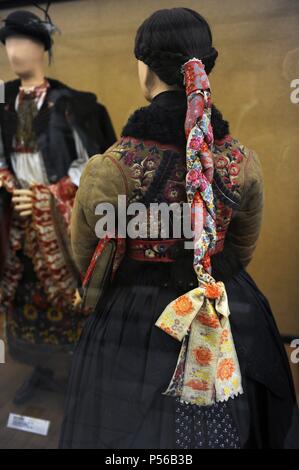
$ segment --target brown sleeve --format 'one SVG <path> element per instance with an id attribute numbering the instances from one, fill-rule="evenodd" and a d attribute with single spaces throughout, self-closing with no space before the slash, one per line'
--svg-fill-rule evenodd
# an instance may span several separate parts
<path id="1" fill-rule="evenodd" d="M 121 169 L 116 159 L 112 157 L 110 153 L 106 153 L 103 155 L 96 155 L 90 159 L 85 168 L 81 177 L 79 188 L 76 195 L 71 224 L 71 241 L 74 259 L 78 268 L 82 275 L 85 274 L 99 240 L 96 235 L 95 228 L 100 216 L 95 214 L 95 208 L 100 203 L 111 203 L 116 209 L 118 200 L 118 195 L 126 195 L 127 191 L 126 178 Z"/>
<path id="2" fill-rule="evenodd" d="M 242 268 L 246 268 L 252 258 L 260 232 L 263 214 L 264 200 L 264 194 L 263 173 L 260 161 L 257 154 L 251 150 L 245 169 L 244 189 L 240 208 L 234 214 L 228 229 L 223 251 L 213 256 L 211 260 L 212 264 L 214 277 L 218 280 L 224 280 L 232 276 Z"/>
<path id="3" fill-rule="evenodd" d="M 245 169 L 244 191 L 240 208 L 235 213 L 229 226 L 226 241 L 227 249 L 232 250 L 237 257 L 243 267 L 247 266 L 251 260 L 255 249 L 260 232 L 263 214 L 264 200 L 264 192 L 263 173 L 260 161 L 257 154 L 251 150 Z"/>

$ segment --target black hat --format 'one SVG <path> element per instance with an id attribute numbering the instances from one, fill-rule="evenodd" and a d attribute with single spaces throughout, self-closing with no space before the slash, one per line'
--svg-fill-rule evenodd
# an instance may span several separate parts
<path id="1" fill-rule="evenodd" d="M 37 15 L 25 10 L 21 10 L 10 13 L 4 21 L 5 26 L 0 29 L 0 40 L 4 45 L 7 38 L 16 35 L 23 35 L 38 40 L 43 43 L 46 51 L 50 51 L 53 44 L 52 34 L 56 29 L 54 25 L 50 22 L 41 20 Z"/>

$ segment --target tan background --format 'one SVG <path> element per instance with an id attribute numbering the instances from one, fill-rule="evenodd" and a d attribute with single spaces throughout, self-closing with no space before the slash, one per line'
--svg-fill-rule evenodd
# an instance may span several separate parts
<path id="1" fill-rule="evenodd" d="M 118 134 L 130 113 L 145 103 L 138 86 L 136 63 L 132 53 L 134 36 L 137 28 L 144 18 L 159 7 L 187 6 L 196 9 L 208 19 L 213 30 L 215 47 L 220 51 L 217 65 L 211 76 L 212 89 L 215 103 L 230 122 L 232 133 L 244 143 L 258 152 L 264 169 L 266 196 L 266 203 L 263 228 L 254 260 L 248 269 L 270 302 L 281 331 L 286 334 L 299 334 L 299 320 L 298 316 L 299 296 L 298 274 L 299 248 L 297 241 L 299 230 L 299 143 L 298 125 L 299 104 L 292 104 L 290 98 L 292 79 L 299 79 L 299 0 L 208 0 L 197 1 L 137 0 L 82 0 L 52 5 L 51 12 L 53 20 L 61 29 L 63 34 L 56 37 L 55 60 L 47 74 L 79 89 L 93 91 L 108 108 Z M 0 78 L 6 80 L 14 78 L 7 63 L 5 48 L 0 48 Z M 5 17 L 9 11 L 1 10 L 0 15 Z"/>

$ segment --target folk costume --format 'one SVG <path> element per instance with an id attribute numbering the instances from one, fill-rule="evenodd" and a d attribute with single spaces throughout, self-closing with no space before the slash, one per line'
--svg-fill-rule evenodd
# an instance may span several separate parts
<path id="1" fill-rule="evenodd" d="M 117 239 L 109 283 L 105 288 L 94 312 L 87 321 L 74 355 L 60 444 L 60 448 L 94 448 L 111 449 L 282 448 L 291 422 L 294 403 L 294 392 L 286 355 L 268 302 L 247 272 L 246 267 L 252 258 L 261 227 L 264 196 L 261 164 L 257 155 L 230 134 L 228 124 L 211 101 L 210 85 L 201 60 L 194 58 L 186 62 L 183 67 L 186 91 L 166 91 L 155 96 L 150 105 L 135 111 L 124 128 L 121 139 L 102 156 L 96 154 L 86 165 L 76 197 L 72 221 L 72 246 L 77 266 L 85 277 L 87 290 L 99 289 L 99 279 L 92 278 L 92 271 L 105 253 L 108 239 L 98 242 L 94 229 L 100 218 L 95 210 L 100 202 L 110 203 L 117 211 L 118 195 L 125 195 L 128 209 L 132 203 L 143 203 L 148 209 L 147 229 L 151 225 L 150 203 L 189 204 L 194 228 L 193 250 L 185 248 L 185 238 L 164 237 L 159 224 L 159 237 Z M 127 212 L 127 226 L 135 219 Z"/>
<path id="2" fill-rule="evenodd" d="M 103 152 L 115 142 L 116 138 L 106 107 L 98 103 L 94 94 L 75 90 L 57 80 L 46 77 L 43 84 L 24 90 L 19 79 L 5 83 L 5 102 L 0 109 L 0 180 L 2 185 L 0 213 L 1 221 L 1 259 L 0 312 L 6 316 L 6 333 L 10 353 L 15 359 L 37 367 L 55 367 L 59 360 L 57 355 L 71 352 L 85 321 L 84 313 L 73 308 L 74 295 L 81 277 L 73 261 L 70 245 L 69 229 L 72 207 L 82 171 L 88 160 L 94 153 Z M 27 12 L 18 11 L 9 15 L 0 33 L 0 37 L 3 42 L 11 35 L 21 34 L 38 39 L 44 44 L 46 50 L 51 51 L 52 40 L 48 30 L 37 16 Z M 14 189 L 25 189 L 32 188 L 34 195 L 32 216 L 23 218 L 14 211 L 11 202 L 11 195 Z"/>

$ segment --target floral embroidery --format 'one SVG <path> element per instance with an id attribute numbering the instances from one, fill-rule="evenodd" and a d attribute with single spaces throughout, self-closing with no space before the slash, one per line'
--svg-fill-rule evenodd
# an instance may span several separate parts
<path id="1" fill-rule="evenodd" d="M 149 171 L 154 170 L 159 166 L 160 161 L 159 156 L 155 155 L 149 155 L 144 161 L 144 165 L 145 169 Z"/>
<path id="2" fill-rule="evenodd" d="M 212 354 L 210 350 L 208 348 L 200 347 L 193 351 L 194 354 L 197 362 L 201 365 L 205 366 L 209 364 L 210 364 L 212 358 Z"/>
<path id="3" fill-rule="evenodd" d="M 180 156 L 179 150 L 169 145 L 162 146 L 153 142 L 140 141 L 136 139 L 128 137 L 123 137 L 120 142 L 119 147 L 121 154 L 121 158 L 125 164 L 131 168 L 131 176 L 135 182 L 135 189 L 134 194 L 130 202 L 143 201 L 145 195 L 149 195 L 149 190 L 152 189 L 153 198 L 153 202 L 162 200 L 168 203 L 186 201 L 185 177 L 186 173 L 185 165 Z M 171 172 L 166 174 L 167 178 L 165 184 L 161 184 L 159 176 L 159 169 L 169 161 L 171 168 Z M 154 182 L 157 176 L 157 183 Z M 162 189 L 162 194 L 159 193 Z"/>
<path id="4" fill-rule="evenodd" d="M 190 314 L 193 310 L 193 306 L 192 302 L 189 298 L 185 296 L 182 296 L 178 298 L 174 304 L 174 308 L 177 315 L 182 316 Z"/>
<path id="5" fill-rule="evenodd" d="M 190 147 L 194 149 L 196 149 L 202 144 L 202 140 L 198 137 L 195 137 L 190 140 Z"/>
<path id="6" fill-rule="evenodd" d="M 34 309 L 34 306 L 26 304 L 24 308 L 24 316 L 27 320 L 34 321 L 36 320 L 38 316 L 38 312 L 37 311 L 35 307 Z"/>
<path id="7" fill-rule="evenodd" d="M 205 296 L 211 299 L 219 298 L 221 295 L 221 284 L 217 283 L 212 283 L 214 284 L 208 284 L 205 288 Z"/>
<path id="8" fill-rule="evenodd" d="M 202 312 L 198 315 L 197 320 L 203 325 L 207 326 L 211 328 L 218 328 L 219 326 L 219 322 L 218 318 L 208 316 L 206 313 Z"/>
<path id="9" fill-rule="evenodd" d="M 135 154 L 136 153 L 132 152 L 129 151 L 124 154 L 123 159 L 126 165 L 131 166 L 133 163 L 135 158 Z"/>
<path id="10" fill-rule="evenodd" d="M 166 186 L 164 192 L 165 197 L 168 201 L 169 203 L 174 202 L 181 201 L 185 199 L 185 191 L 182 185 L 169 181 Z"/>
<path id="11" fill-rule="evenodd" d="M 227 331 L 226 329 L 222 332 L 221 339 L 221 343 L 223 343 L 227 341 L 228 341 L 229 337 L 228 329 Z"/>
<path id="12" fill-rule="evenodd" d="M 239 175 L 240 169 L 236 162 L 235 164 L 234 162 L 229 165 L 229 171 L 230 175 L 235 176 Z"/>
<path id="13" fill-rule="evenodd" d="M 49 321 L 54 322 L 61 322 L 63 319 L 63 315 L 62 311 L 58 309 L 52 309 L 54 308 L 47 310 L 47 316 L 49 320 Z"/>
<path id="14" fill-rule="evenodd" d="M 223 200 L 225 204 L 233 208 L 237 208 L 241 200 L 241 185 L 237 178 L 240 172 L 241 165 L 245 157 L 245 150 L 244 146 L 240 145 L 237 139 L 232 138 L 232 136 L 228 135 L 220 141 L 215 141 L 213 151 L 214 155 L 215 169 L 214 174 L 213 187 L 215 194 Z"/>
<path id="15" fill-rule="evenodd" d="M 6 326 L 7 333 L 13 341 L 16 338 L 35 343 L 72 345 L 77 341 L 83 327 L 85 312 L 73 309 L 73 298 L 77 285 L 77 278 L 75 272 L 71 268 L 72 258 L 67 259 L 67 252 L 62 253 L 58 227 L 63 227 L 63 232 L 67 231 L 76 190 L 68 178 L 64 178 L 56 184 L 48 186 L 37 185 L 33 188 L 34 194 L 34 202 L 32 218 L 21 220 L 17 214 L 13 214 L 10 233 L 9 248 L 5 265 L 5 272 L 0 284 L 0 313 L 6 314 L 7 321 Z M 23 248 L 24 254 L 33 262 L 32 271 L 35 277 L 34 282 L 27 279 L 23 282 L 24 271 L 17 252 Z"/>
<path id="16" fill-rule="evenodd" d="M 226 157 L 222 155 L 220 155 L 216 161 L 215 165 L 217 169 L 222 169 L 228 166 L 229 164 L 229 159 Z"/>
<path id="17" fill-rule="evenodd" d="M 235 369 L 234 361 L 231 359 L 224 359 L 224 360 L 220 362 L 217 373 L 217 377 L 221 379 L 222 380 L 227 380 L 232 377 L 233 373 L 234 373 Z"/>
<path id="18" fill-rule="evenodd" d="M 186 386 L 190 387 L 195 390 L 206 391 L 208 391 L 208 386 L 207 382 L 194 379 L 192 379 L 186 383 Z"/>
<path id="19" fill-rule="evenodd" d="M 132 177 L 135 179 L 139 179 L 144 176 L 144 171 L 141 165 L 139 165 L 135 163 L 132 168 Z"/>

